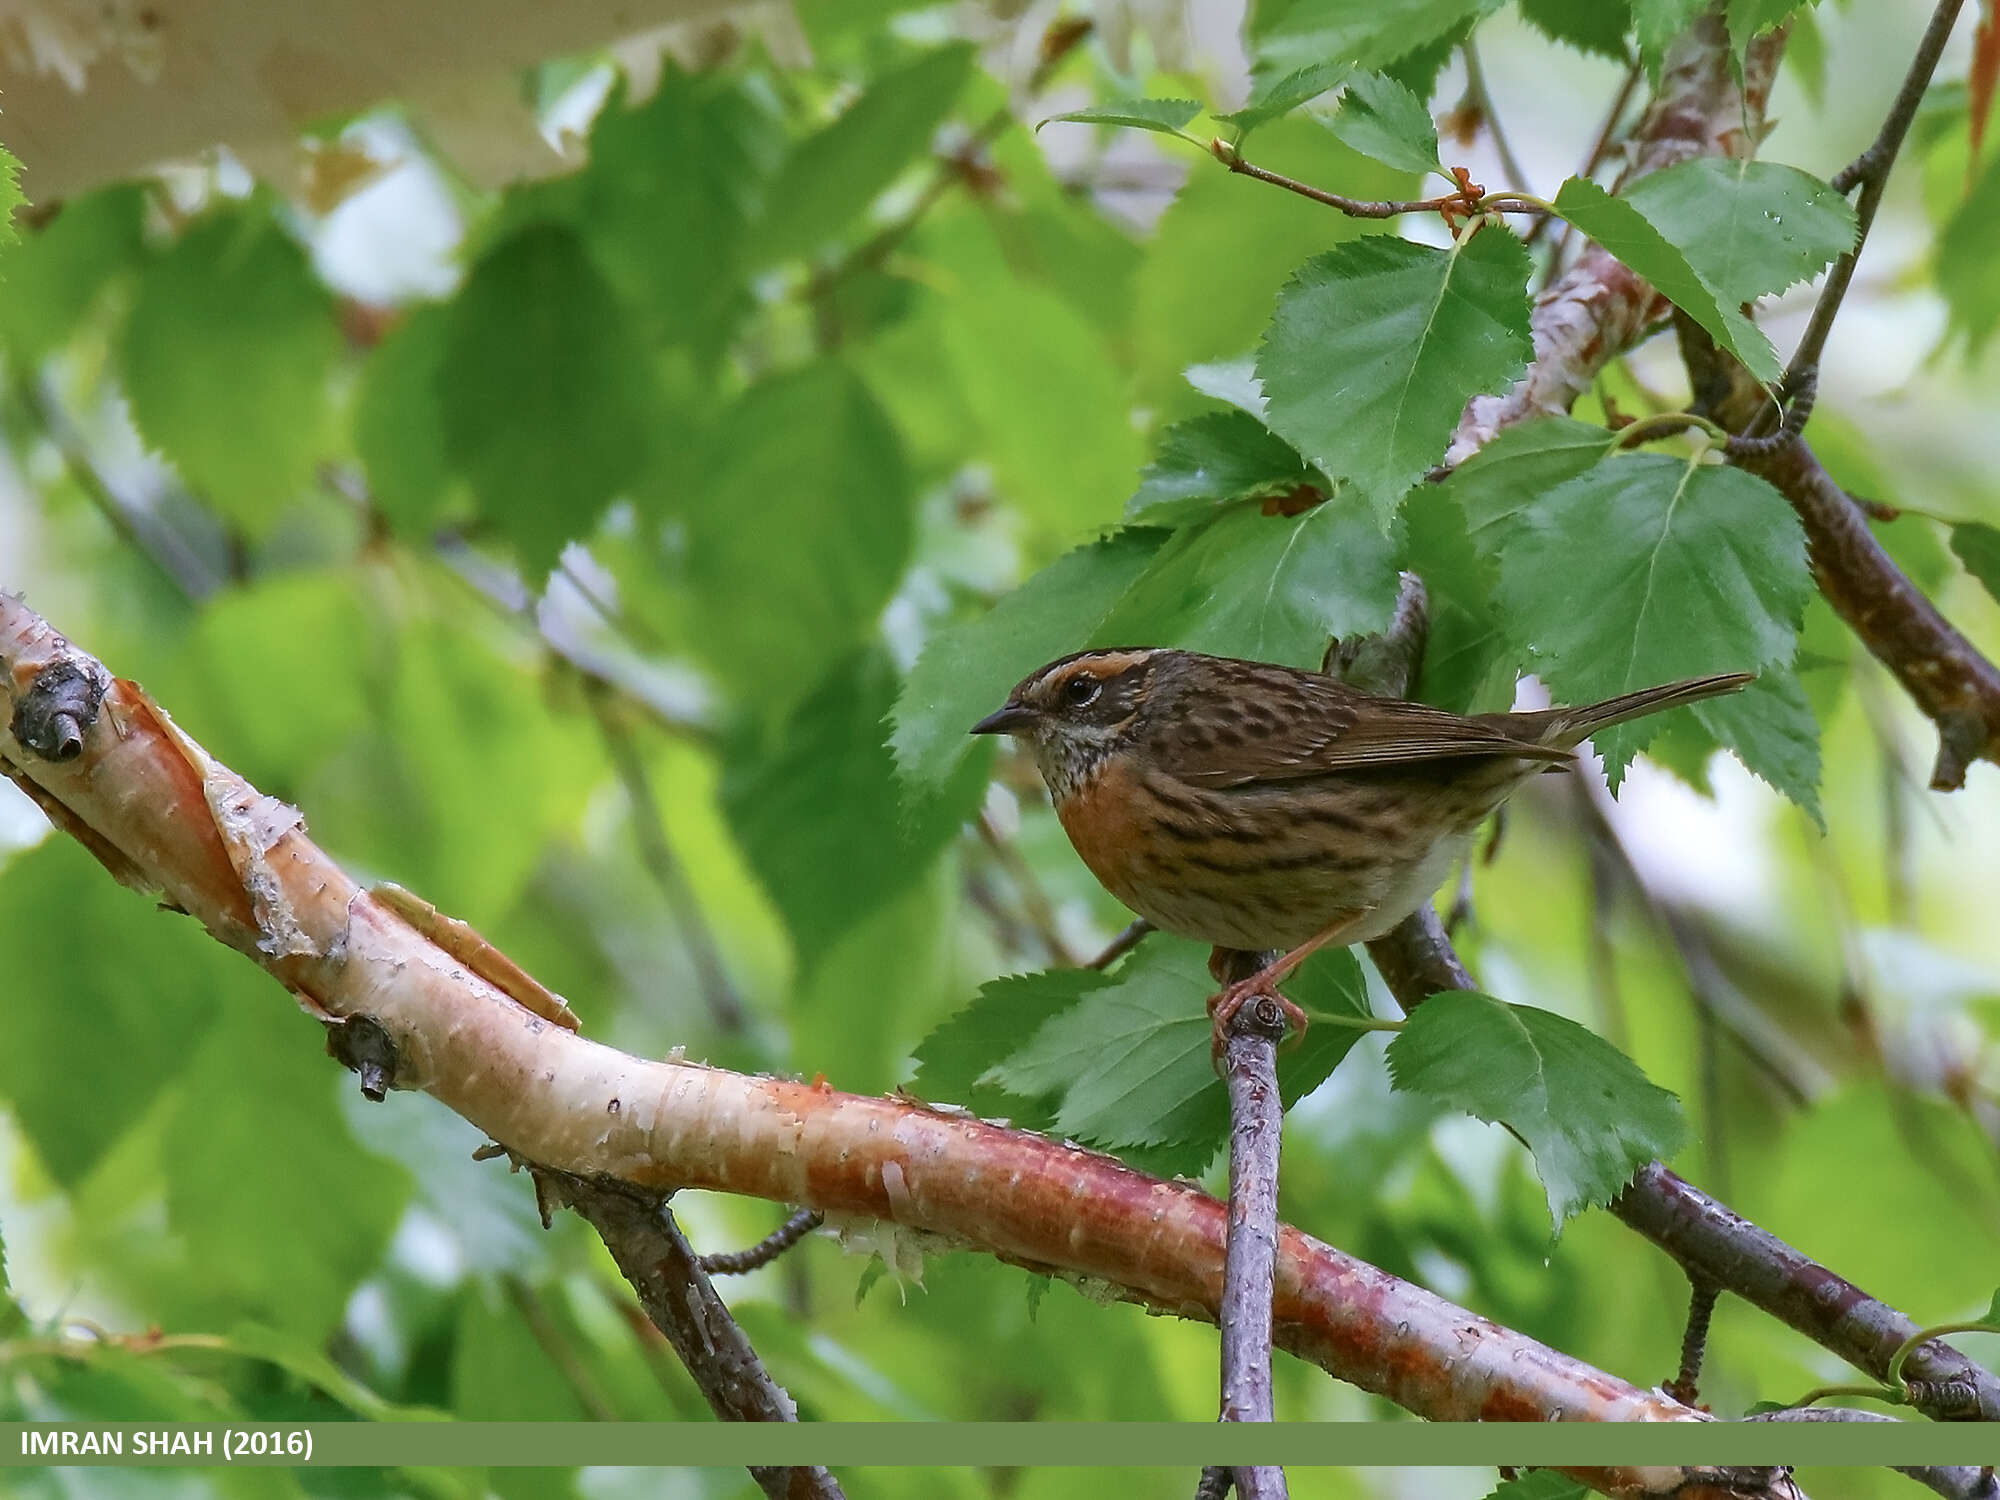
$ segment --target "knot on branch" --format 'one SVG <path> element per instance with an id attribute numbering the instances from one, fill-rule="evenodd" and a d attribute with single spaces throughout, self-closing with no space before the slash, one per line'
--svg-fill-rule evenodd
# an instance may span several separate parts
<path id="1" fill-rule="evenodd" d="M 76 655 L 61 657 L 45 666 L 17 701 L 9 731 L 22 746 L 46 760 L 70 761 L 82 753 L 85 737 L 94 724 L 111 681 L 109 674 L 96 662 Z"/>
<path id="2" fill-rule="evenodd" d="M 399 1060 L 393 1040 L 385 1028 L 371 1017 L 359 1014 L 329 1026 L 326 1046 L 327 1054 L 359 1076 L 361 1093 L 372 1102 L 382 1102 L 394 1084 Z"/>

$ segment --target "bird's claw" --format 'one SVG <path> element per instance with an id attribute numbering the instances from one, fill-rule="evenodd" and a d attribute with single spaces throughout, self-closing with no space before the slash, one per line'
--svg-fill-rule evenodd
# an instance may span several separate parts
<path id="1" fill-rule="evenodd" d="M 1261 972 L 1229 985 L 1210 999 L 1208 1007 L 1213 1022 L 1212 1059 L 1219 1068 L 1225 1050 L 1230 1026 L 1244 1005 L 1261 998 L 1268 998 L 1278 1007 L 1284 1018 L 1286 1030 L 1282 1045 L 1290 1045 L 1301 1039 L 1309 1024 L 1309 1018 L 1304 1010 L 1277 991 L 1266 974 Z"/>

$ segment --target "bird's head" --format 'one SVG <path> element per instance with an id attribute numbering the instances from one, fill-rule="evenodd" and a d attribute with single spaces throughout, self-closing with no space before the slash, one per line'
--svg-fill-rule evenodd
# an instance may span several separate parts
<path id="1" fill-rule="evenodd" d="M 970 728 L 973 734 L 1009 734 L 1028 744 L 1049 787 L 1058 800 L 1094 777 L 1103 760 L 1131 737 L 1146 706 L 1160 666 L 1179 653 L 1149 648 L 1117 647 L 1078 652 L 1049 663 L 1022 679 L 1000 708 Z"/>

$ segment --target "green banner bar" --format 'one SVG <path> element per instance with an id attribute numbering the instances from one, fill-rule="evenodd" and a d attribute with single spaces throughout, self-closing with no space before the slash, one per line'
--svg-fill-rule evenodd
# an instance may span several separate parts
<path id="1" fill-rule="evenodd" d="M 1866 1423 L 1481 1424 L 1289 1423 L 1271 1426 L 1176 1423 L 911 1423 L 755 1425 L 707 1423 L 611 1424 L 578 1423 L 0 1424 L 0 1466 L 74 1464 L 562 1467 L 589 1465 L 728 1466 L 819 1463 L 831 1466 L 1036 1466 L 1145 1467 L 1257 1462 L 1315 1466 L 1927 1465 L 2000 1464 L 2000 1424 Z"/>

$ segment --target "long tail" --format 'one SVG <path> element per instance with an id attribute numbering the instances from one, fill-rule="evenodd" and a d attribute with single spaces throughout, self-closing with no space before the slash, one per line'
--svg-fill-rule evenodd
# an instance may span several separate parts
<path id="1" fill-rule="evenodd" d="M 1754 680 L 1754 673 L 1731 673 L 1688 679 L 1629 693 L 1593 704 L 1547 710 L 1541 718 L 1540 742 L 1572 747 L 1604 728 L 1658 712 L 1737 691 Z"/>

